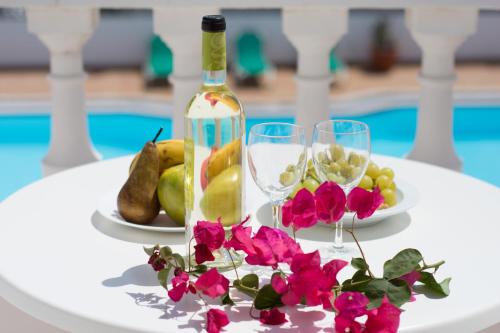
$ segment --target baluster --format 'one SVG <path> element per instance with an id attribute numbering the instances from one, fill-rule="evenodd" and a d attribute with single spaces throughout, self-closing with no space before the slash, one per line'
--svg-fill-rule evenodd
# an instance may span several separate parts
<path id="1" fill-rule="evenodd" d="M 477 23 L 478 13 L 477 9 L 469 8 L 416 8 L 408 9 L 406 13 L 406 23 L 414 38 L 422 50 L 422 64 L 420 76 L 420 96 L 416 136 L 414 146 L 408 157 L 412 159 L 419 160 L 461 171 L 462 163 L 455 151 L 453 143 L 453 86 L 455 79 L 454 58 L 456 49 L 464 42 L 467 37 L 475 32 Z"/>
<path id="2" fill-rule="evenodd" d="M 332 48 L 340 39 L 347 30 L 348 12 L 346 8 L 324 7 L 288 7 L 283 9 L 283 31 L 298 52 L 298 63 L 296 79 L 297 86 L 296 117 L 296 123 L 305 126 L 306 136 L 310 140 L 314 124 L 319 121 L 329 119 L 329 111 L 328 113 L 331 76 L 329 65 L 329 55 Z"/>
<path id="3" fill-rule="evenodd" d="M 49 150 L 42 162 L 43 175 L 48 175 L 68 168 L 98 160 L 100 157 L 93 147 L 89 135 L 84 93 L 85 74 L 83 70 L 82 48 L 97 26 L 99 17 L 97 9 L 70 7 L 35 7 L 26 9 L 28 30 L 36 35 L 48 47 L 50 54 L 50 73 L 49 78 L 51 85 L 52 93 L 51 133 Z"/>
<path id="4" fill-rule="evenodd" d="M 198 90 L 201 84 L 201 77 L 202 73 L 201 64 L 201 20 L 203 15 L 212 14 L 218 14 L 219 10 L 214 7 L 189 7 L 164 7 L 154 8 L 154 30 L 168 45 L 172 49 L 173 57 L 173 71 L 172 80 L 174 92 L 173 111 L 172 117 L 173 125 L 173 137 L 178 138 L 184 138 L 184 112 L 187 104 L 191 98 Z"/>

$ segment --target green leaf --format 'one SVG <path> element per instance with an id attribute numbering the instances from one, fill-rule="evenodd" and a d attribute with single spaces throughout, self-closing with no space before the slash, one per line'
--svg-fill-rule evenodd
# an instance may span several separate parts
<path id="1" fill-rule="evenodd" d="M 181 269 L 185 271 L 185 262 L 183 258 L 180 254 L 176 253 L 173 253 L 172 256 L 175 260 L 177 266 L 181 268 Z"/>
<path id="2" fill-rule="evenodd" d="M 233 286 L 238 290 L 247 295 L 253 298 L 255 298 L 257 294 L 258 290 L 256 289 L 250 288 L 243 285 L 242 285 L 240 280 L 234 280 L 233 282 Z"/>
<path id="3" fill-rule="evenodd" d="M 387 289 L 387 295 L 391 303 L 398 307 L 400 307 L 411 299 L 411 289 L 405 281 L 398 279 L 393 280 L 389 281 Z"/>
<path id="4" fill-rule="evenodd" d="M 203 273 L 207 271 L 208 269 L 209 268 L 205 265 L 201 264 L 201 265 L 194 266 L 193 268 L 193 272 L 198 273 Z"/>
<path id="5" fill-rule="evenodd" d="M 172 251 L 170 247 L 169 246 L 165 246 L 160 249 L 160 255 L 164 260 L 168 260 L 172 255 Z"/>
<path id="6" fill-rule="evenodd" d="M 225 305 L 233 305 L 235 304 L 233 300 L 231 298 L 229 294 L 229 292 L 225 293 L 222 297 L 221 295 L 222 304 Z"/>
<path id="7" fill-rule="evenodd" d="M 367 285 L 372 279 L 371 277 L 367 276 L 363 270 L 359 270 L 353 275 L 352 279 L 345 280 L 342 285 L 342 291 L 358 291 L 363 292 L 365 289 Z"/>
<path id="8" fill-rule="evenodd" d="M 150 248 L 144 247 L 143 248 L 145 253 L 149 256 L 153 255 L 154 251 L 158 249 L 159 247 L 159 245 L 156 245 Z"/>
<path id="9" fill-rule="evenodd" d="M 281 295 L 276 292 L 270 284 L 266 284 L 258 291 L 254 301 L 254 305 L 257 310 L 261 310 L 268 309 L 278 306 L 282 305 L 281 299 Z"/>
<path id="10" fill-rule="evenodd" d="M 423 258 L 419 251 L 415 249 L 405 249 L 400 252 L 393 258 L 389 260 L 384 263 L 384 278 L 391 280 L 402 276 L 413 271 L 414 270 L 419 267 L 419 263 Z"/>
<path id="11" fill-rule="evenodd" d="M 351 265 L 358 270 L 365 271 L 367 271 L 369 267 L 365 260 L 362 258 L 353 258 L 351 261 Z"/>
<path id="12" fill-rule="evenodd" d="M 387 293 L 389 282 L 385 279 L 371 279 L 366 285 L 364 289 L 365 294 L 371 302 L 368 305 L 368 309 L 376 308 L 379 307 L 385 294 Z"/>
<path id="13" fill-rule="evenodd" d="M 441 298 L 446 297 L 450 294 L 449 284 L 452 278 L 446 278 L 440 283 L 436 282 L 434 275 L 428 272 L 421 272 L 421 276 L 419 280 L 423 285 L 419 285 L 414 287 L 415 291 L 425 294 L 431 297 L 437 297 Z"/>
<path id="14" fill-rule="evenodd" d="M 253 274 L 248 274 L 242 277 L 241 280 L 241 284 L 247 287 L 257 289 L 259 288 L 259 279 L 257 275 L 252 273 Z"/>
<path id="15" fill-rule="evenodd" d="M 172 267 L 170 264 L 166 266 L 166 268 L 158 272 L 157 277 L 160 284 L 162 286 L 166 289 L 167 287 L 167 281 L 169 274 L 170 271 Z"/>

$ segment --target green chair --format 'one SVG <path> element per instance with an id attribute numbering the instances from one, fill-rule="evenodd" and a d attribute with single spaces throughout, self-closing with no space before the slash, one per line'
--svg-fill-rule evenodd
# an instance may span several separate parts
<path id="1" fill-rule="evenodd" d="M 235 68 L 237 77 L 243 79 L 261 76 L 269 70 L 270 66 L 268 61 L 264 53 L 262 40 L 256 33 L 250 32 L 245 32 L 238 37 L 236 43 L 236 64 Z"/>
<path id="2" fill-rule="evenodd" d="M 173 68 L 173 56 L 172 52 L 169 47 L 165 44 L 159 36 L 155 35 L 151 38 L 149 45 L 149 52 L 146 65 L 145 66 L 145 72 L 146 82 L 149 84 L 156 84 L 167 83 L 168 77 L 172 72 Z"/>

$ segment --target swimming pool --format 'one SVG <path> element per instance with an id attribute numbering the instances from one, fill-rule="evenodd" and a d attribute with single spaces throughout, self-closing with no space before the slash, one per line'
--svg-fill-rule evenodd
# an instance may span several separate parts
<path id="1" fill-rule="evenodd" d="M 4 115 L 0 117 L 0 201 L 21 187 L 41 178 L 41 160 L 45 155 L 48 147 L 50 122 L 48 114 L 38 114 L 36 115 Z M 463 107 L 457 106 L 455 110 L 454 138 L 456 150 L 462 159 L 465 173 L 500 186 L 500 106 L 485 106 Z M 159 126 L 164 126 L 163 139 L 171 137 L 171 119 L 163 117 L 113 113 L 91 112 L 89 116 L 90 134 L 96 148 L 105 159 L 131 154 L 141 149 L 142 145 L 155 133 Z M 383 110 L 365 115 L 348 117 L 369 123 L 372 135 L 372 148 L 374 153 L 396 156 L 403 156 L 411 150 L 416 128 L 416 107 L 402 107 Z M 273 121 L 293 122 L 293 118 L 280 116 L 275 118 L 247 118 L 247 129 L 260 122 Z"/>

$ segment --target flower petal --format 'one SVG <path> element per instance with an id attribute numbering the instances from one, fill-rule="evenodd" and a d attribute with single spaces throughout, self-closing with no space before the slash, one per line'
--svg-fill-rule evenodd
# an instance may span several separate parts
<path id="1" fill-rule="evenodd" d="M 264 310 L 260 312 L 260 322 L 264 324 L 271 325 L 280 325 L 288 321 L 285 317 L 285 313 L 280 312 L 278 308 L 274 308 L 270 310 Z"/>

